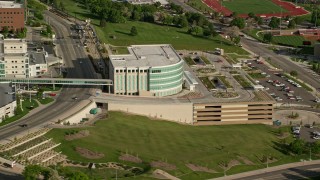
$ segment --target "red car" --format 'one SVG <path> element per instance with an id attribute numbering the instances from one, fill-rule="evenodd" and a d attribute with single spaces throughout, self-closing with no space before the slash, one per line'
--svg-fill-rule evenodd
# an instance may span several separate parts
<path id="1" fill-rule="evenodd" d="M 56 94 L 54 93 L 49 93 L 49 96 L 56 96 Z"/>

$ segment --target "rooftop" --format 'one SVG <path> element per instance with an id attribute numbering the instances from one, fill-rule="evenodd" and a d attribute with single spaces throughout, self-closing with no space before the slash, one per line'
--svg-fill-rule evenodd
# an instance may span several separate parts
<path id="1" fill-rule="evenodd" d="M 45 53 L 43 52 L 29 52 L 30 61 L 29 62 L 30 65 L 41 64 L 46 64 L 46 62 Z"/>
<path id="2" fill-rule="evenodd" d="M 0 8 L 21 8 L 24 6 L 22 4 L 16 3 L 13 1 L 0 1 Z"/>
<path id="3" fill-rule="evenodd" d="M 10 93 L 14 92 L 12 88 L 9 83 L 0 83 L 0 99 L 1 99 L 0 103 L 0 107 L 2 107 L 14 101 L 15 101 L 15 95 Z"/>
<path id="4" fill-rule="evenodd" d="M 178 62 L 182 61 L 182 59 L 176 52 L 171 45 L 167 44 L 163 44 L 159 45 L 133 45 L 127 48 L 130 54 L 120 55 L 110 55 L 110 59 L 114 67 L 147 67 L 166 66 L 178 63 Z"/>

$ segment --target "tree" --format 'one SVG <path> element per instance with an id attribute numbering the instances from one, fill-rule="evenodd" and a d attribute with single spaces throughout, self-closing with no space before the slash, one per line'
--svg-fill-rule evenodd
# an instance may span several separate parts
<path id="1" fill-rule="evenodd" d="M 234 41 L 234 44 L 239 44 L 240 42 L 240 37 L 238 35 L 236 38 L 235 36 L 232 40 L 233 43 Z"/>
<path id="2" fill-rule="evenodd" d="M 203 36 L 208 37 L 212 35 L 211 32 L 212 31 L 208 28 L 204 28 L 203 31 Z"/>
<path id="3" fill-rule="evenodd" d="M 40 175 L 42 171 L 42 167 L 38 165 L 30 165 L 26 166 L 23 172 L 22 173 L 22 174 L 26 180 L 36 180 L 39 175 Z"/>
<path id="4" fill-rule="evenodd" d="M 50 25 L 47 25 L 46 28 L 47 34 L 52 34 L 52 29 Z"/>
<path id="5" fill-rule="evenodd" d="M 292 152 L 299 155 L 303 154 L 305 150 L 305 146 L 306 144 L 304 140 L 301 139 L 298 139 L 294 140 L 294 141 L 290 143 L 289 147 Z"/>
<path id="6" fill-rule="evenodd" d="M 74 172 L 68 175 L 68 180 L 89 180 L 89 177 L 85 174 L 83 172 L 77 171 L 78 172 Z"/>
<path id="7" fill-rule="evenodd" d="M 169 15 L 168 15 L 166 16 L 165 16 L 162 22 L 163 24 L 167 25 L 171 25 L 173 21 L 173 17 Z"/>
<path id="8" fill-rule="evenodd" d="M 133 37 L 134 36 L 138 35 L 138 32 L 135 26 L 132 26 L 131 31 L 130 29 L 130 33 Z"/>
<path id="9" fill-rule="evenodd" d="M 132 20 L 137 21 L 141 19 L 141 13 L 138 11 L 133 11 L 131 18 Z"/>
<path id="10" fill-rule="evenodd" d="M 65 11 L 65 7 L 63 2 L 61 1 L 59 5 L 60 9 L 63 11 Z"/>
<path id="11" fill-rule="evenodd" d="M 271 27 L 273 29 L 278 28 L 280 25 L 280 19 L 276 17 L 272 17 L 269 23 L 269 27 Z"/>
<path id="12" fill-rule="evenodd" d="M 8 35 L 9 31 L 8 26 L 4 26 L 2 30 L 3 33 L 5 37 Z"/>
<path id="13" fill-rule="evenodd" d="M 199 26 L 195 26 L 190 28 L 189 27 L 188 33 L 198 35 L 202 33 L 202 28 Z"/>
<path id="14" fill-rule="evenodd" d="M 253 12 L 249 12 L 251 13 L 248 13 L 248 17 L 253 18 L 256 16 Z"/>
<path id="15" fill-rule="evenodd" d="M 231 39 L 232 39 L 239 36 L 240 29 L 236 26 L 234 26 L 226 28 L 225 32 L 227 36 L 228 35 L 230 38 Z"/>
<path id="16" fill-rule="evenodd" d="M 100 23 L 100 27 L 105 27 L 106 26 L 106 22 L 105 18 L 101 18 Z"/>
<path id="17" fill-rule="evenodd" d="M 233 19 L 230 24 L 230 26 L 236 26 L 240 29 L 243 29 L 245 26 L 245 20 L 242 18 L 238 18 L 238 17 L 234 19 Z"/>
<path id="18" fill-rule="evenodd" d="M 258 25 L 261 25 L 263 22 L 262 18 L 259 16 L 255 16 L 254 18 Z"/>
<path id="19" fill-rule="evenodd" d="M 290 72 L 290 75 L 294 77 L 298 76 L 298 72 L 294 70 Z"/>
<path id="20" fill-rule="evenodd" d="M 187 16 L 181 15 L 179 19 L 179 23 L 180 27 L 183 27 L 181 28 L 186 27 L 189 25 L 187 18 L 185 17 Z"/>
<path id="21" fill-rule="evenodd" d="M 290 20 L 288 26 L 288 28 L 292 29 L 296 27 L 296 22 L 294 20 Z"/>
<path id="22" fill-rule="evenodd" d="M 42 96 L 44 91 L 41 87 L 39 90 L 38 88 L 37 94 L 37 98 L 42 98 Z"/>
<path id="23" fill-rule="evenodd" d="M 271 33 L 267 33 L 263 35 L 263 41 L 269 43 L 272 41 L 273 35 Z"/>
<path id="24" fill-rule="evenodd" d="M 233 12 L 232 15 L 232 17 L 237 18 L 238 14 L 237 12 Z"/>

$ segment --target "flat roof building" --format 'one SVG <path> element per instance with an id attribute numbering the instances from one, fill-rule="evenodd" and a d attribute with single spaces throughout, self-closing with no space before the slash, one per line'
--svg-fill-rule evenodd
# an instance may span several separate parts
<path id="1" fill-rule="evenodd" d="M 0 26 L 1 30 L 6 26 L 9 30 L 18 31 L 16 30 L 20 31 L 24 29 L 25 14 L 24 5 L 22 4 L 16 3 L 13 1 L 0 1 Z"/>
<path id="2" fill-rule="evenodd" d="M 13 89 L 10 85 L 9 83 L 0 83 L 0 122 L 2 122 L 6 117 L 10 117 L 14 115 L 14 113 L 16 106 L 16 102 L 15 95 Z"/>
<path id="3" fill-rule="evenodd" d="M 114 83 L 113 90 L 112 88 L 113 93 L 120 95 L 131 95 L 154 96 L 166 96 L 178 93 L 182 90 L 183 76 L 183 60 L 176 52 L 171 45 L 165 44 L 159 45 L 133 45 L 128 48 L 129 54 L 121 55 L 110 55 L 109 77 Z"/>

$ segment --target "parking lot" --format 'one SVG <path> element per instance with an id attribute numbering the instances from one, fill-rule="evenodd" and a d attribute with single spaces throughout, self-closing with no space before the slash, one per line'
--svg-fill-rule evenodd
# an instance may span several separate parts
<path id="1" fill-rule="evenodd" d="M 300 133 L 300 138 L 306 141 L 307 142 L 311 142 L 320 141 L 317 139 L 312 138 L 314 137 L 314 132 L 320 132 L 320 128 L 312 127 L 314 128 L 302 127 L 301 126 Z"/>
<path id="2" fill-rule="evenodd" d="M 270 88 L 266 91 L 271 95 L 280 103 L 302 104 L 310 105 L 314 105 L 316 104 L 315 99 L 315 97 L 309 92 L 302 87 L 297 87 L 289 82 L 288 83 L 287 78 L 281 75 L 281 72 L 270 71 L 269 67 L 263 64 L 258 64 L 257 61 L 251 61 L 251 66 L 252 66 L 256 67 L 270 76 L 262 79 L 259 79 L 259 84 L 263 85 L 264 87 L 268 88 Z M 273 82 L 278 82 L 278 83 L 277 87 Z M 288 88 L 284 91 L 283 88 Z M 282 84 L 282 86 L 278 85 Z M 267 81 L 272 80 L 269 82 Z M 289 93 L 290 97 L 288 95 Z"/>

